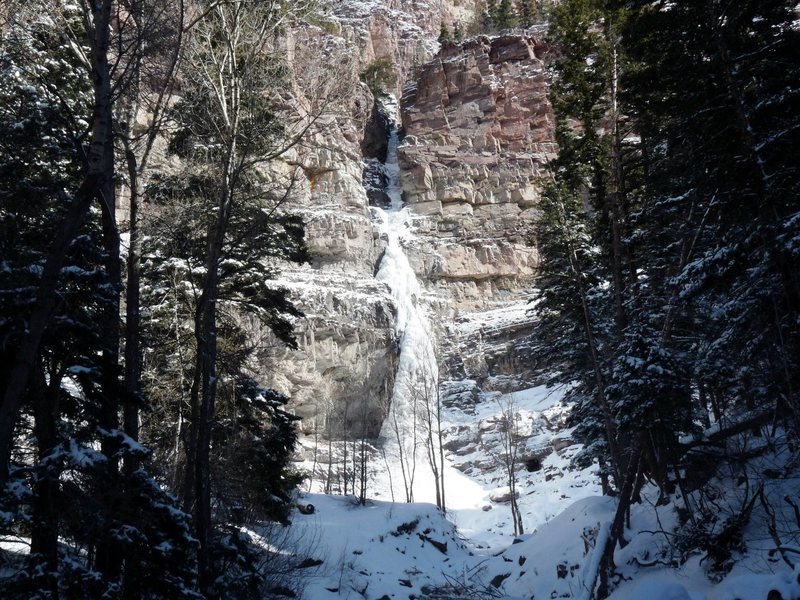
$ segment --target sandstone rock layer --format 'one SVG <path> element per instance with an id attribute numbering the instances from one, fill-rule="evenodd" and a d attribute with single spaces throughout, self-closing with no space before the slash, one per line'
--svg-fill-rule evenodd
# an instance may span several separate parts
<path id="1" fill-rule="evenodd" d="M 529 290 L 538 259 L 532 231 L 546 165 L 555 155 L 552 109 L 548 101 L 548 84 L 543 57 L 548 48 L 531 36 L 508 36 L 492 38 L 483 36 L 444 48 L 436 58 L 421 69 L 417 82 L 407 87 L 402 100 L 402 119 L 406 137 L 399 153 L 403 174 L 404 198 L 419 216 L 418 226 L 422 242 L 414 257 L 419 273 L 437 295 L 453 299 L 453 308 L 467 310 L 482 309 L 513 301 Z"/>

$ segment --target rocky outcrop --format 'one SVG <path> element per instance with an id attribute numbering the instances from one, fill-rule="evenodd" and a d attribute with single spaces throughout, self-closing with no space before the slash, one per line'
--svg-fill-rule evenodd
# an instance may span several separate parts
<path id="1" fill-rule="evenodd" d="M 464 379 L 474 380 L 483 391 L 494 391 L 507 392 L 532 387 L 539 383 L 534 376 L 530 348 L 532 331 L 535 318 L 527 301 L 517 303 L 488 311 L 473 313 L 464 313 L 447 327 L 448 344 L 444 358 L 444 362 L 449 377 L 455 380 Z"/>
<path id="2" fill-rule="evenodd" d="M 291 395 L 293 411 L 304 419 L 302 427 L 307 433 L 324 422 L 330 425 L 329 432 L 336 436 L 347 433 L 377 437 L 390 399 L 397 365 L 397 347 L 394 332 L 394 306 L 384 285 L 376 281 L 345 273 L 296 271 L 284 274 L 281 284 L 292 292 L 293 299 L 307 314 L 297 322 L 298 350 L 291 350 L 280 344 L 265 344 L 258 360 L 262 366 L 269 365 L 268 373 L 271 386 Z"/>
<path id="3" fill-rule="evenodd" d="M 409 78 L 409 74 L 414 66 L 429 61 L 438 50 L 439 45 L 436 41 L 442 19 L 449 20 L 451 9 L 448 2 L 437 2 L 433 0 L 375 0 L 367 2 L 355 0 L 347 0 L 336 5 L 329 17 L 333 31 L 349 45 L 358 49 L 362 68 L 380 59 L 388 59 L 394 74 L 393 84 L 385 90 L 399 96 L 404 82 Z"/>
<path id="4" fill-rule="evenodd" d="M 543 56 L 547 47 L 533 37 L 516 35 L 490 38 L 484 36 L 443 49 L 436 59 L 422 67 L 417 83 L 407 88 L 402 101 L 402 118 L 406 136 L 399 152 L 403 175 L 404 198 L 419 216 L 417 223 L 421 242 L 415 257 L 415 269 L 438 295 L 454 299 L 453 307 L 463 310 L 481 309 L 516 300 L 529 289 L 538 258 L 532 231 L 546 165 L 555 155 L 552 111 L 547 98 L 548 85 Z"/>

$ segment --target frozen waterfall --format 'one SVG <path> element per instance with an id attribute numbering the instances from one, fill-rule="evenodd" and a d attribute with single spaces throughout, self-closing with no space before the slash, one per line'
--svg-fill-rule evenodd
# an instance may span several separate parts
<path id="1" fill-rule="evenodd" d="M 422 291 L 404 248 L 404 244 L 412 240 L 409 209 L 403 206 L 397 152 L 399 139 L 396 127 L 392 127 L 388 145 L 387 157 L 383 169 L 387 182 L 385 191 L 391 202 L 389 209 L 373 208 L 380 230 L 388 242 L 375 278 L 389 285 L 397 310 L 395 328 L 400 344 L 399 365 L 396 375 L 390 408 L 380 434 L 396 497 L 405 489 L 406 499 L 431 500 L 433 481 L 426 451 L 426 440 L 430 433 L 431 410 L 435 410 L 438 382 L 438 369 L 431 329 L 421 297 Z"/>

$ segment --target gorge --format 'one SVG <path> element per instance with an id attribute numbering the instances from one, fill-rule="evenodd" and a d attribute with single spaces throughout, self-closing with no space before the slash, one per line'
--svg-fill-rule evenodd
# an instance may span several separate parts
<path id="1" fill-rule="evenodd" d="M 416 0 L 0 0 L 0 597 L 12 600 L 284 600 L 543 600 L 800 600 L 800 34 L 797 1 Z"/>
<path id="2" fill-rule="evenodd" d="M 477 321 L 481 311 L 501 311 L 525 304 L 531 291 L 537 257 L 533 229 L 538 194 L 546 163 L 554 156 L 553 123 L 548 101 L 541 42 L 525 35 L 489 39 L 485 37 L 445 50 L 436 60 L 419 68 L 420 78 L 408 86 L 400 103 L 403 138 L 397 153 L 401 191 L 410 238 L 404 241 L 408 260 L 421 285 L 420 294 L 433 313 L 441 361 L 470 376 L 513 392 L 515 383 L 502 380 L 507 374 L 525 378 L 521 347 L 529 320 L 522 309 L 517 320 L 501 319 L 502 325 L 457 341 L 460 324 Z M 396 370 L 392 329 L 396 311 L 388 289 L 372 280 L 388 242 L 385 233 L 370 219 L 371 205 L 381 204 L 380 180 L 386 176 L 374 167 L 385 155 L 390 115 L 367 112 L 363 105 L 359 128 L 366 128 L 369 141 L 378 139 L 376 155 L 366 154 L 365 180 L 372 190 L 359 189 L 361 162 L 354 146 L 345 153 L 297 157 L 306 172 L 318 172 L 299 207 L 307 222 L 307 239 L 312 255 L 312 270 L 286 267 L 280 284 L 298 290 L 294 296 L 307 318 L 299 323 L 301 352 L 281 354 L 263 370 L 270 385 L 290 395 L 300 416 L 318 412 L 304 399 L 310 387 L 350 398 L 353 414 L 361 414 L 361 398 L 369 397 L 373 414 L 387 407 Z M 316 285 L 313 297 L 304 295 L 312 278 Z M 480 343 L 484 348 L 480 356 L 469 348 Z M 348 390 L 335 391 L 342 381 L 349 381 Z M 374 434 L 378 424 L 370 423 L 369 430 Z"/>

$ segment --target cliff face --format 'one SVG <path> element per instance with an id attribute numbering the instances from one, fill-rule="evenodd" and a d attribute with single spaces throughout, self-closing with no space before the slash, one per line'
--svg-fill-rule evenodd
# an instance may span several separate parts
<path id="1" fill-rule="evenodd" d="M 310 106 L 325 94 L 330 104 L 306 140 L 284 156 L 282 176 L 296 178 L 289 208 L 304 217 L 310 265 L 280 265 L 281 278 L 275 283 L 290 290 L 293 301 L 306 315 L 295 324 L 299 350 L 285 349 L 264 332 L 265 344 L 254 370 L 265 383 L 291 396 L 293 409 L 304 418 L 303 427 L 308 431 L 326 415 L 334 436 L 346 431 L 377 435 L 392 393 L 397 363 L 397 342 L 394 330 L 395 309 L 388 286 L 373 279 L 384 245 L 372 221 L 368 194 L 362 184 L 363 158 L 369 144 L 385 145 L 386 122 L 375 112 L 373 95 L 359 77 L 362 71 L 377 59 L 388 59 L 393 69 L 393 81 L 402 82 L 415 62 L 424 62 L 434 56 L 442 8 L 424 3 L 376 2 L 343 2 L 324 18 L 320 27 L 308 26 L 291 32 L 286 46 L 289 59 L 297 84 L 290 101 Z M 322 65 L 322 70 L 309 69 L 316 61 Z"/>
<path id="2" fill-rule="evenodd" d="M 403 95 L 402 114 L 406 137 L 400 150 L 404 200 L 413 206 L 415 233 L 406 250 L 444 330 L 456 313 L 523 301 L 538 257 L 530 239 L 542 168 L 554 151 L 540 44 L 528 37 L 478 38 L 435 55 L 440 21 L 464 7 L 392 2 L 343 2 L 323 25 L 294 31 L 289 40 L 290 58 L 297 73 L 303 70 L 307 48 L 323 54 L 340 86 L 332 109 L 308 140 L 285 157 L 284 172 L 299 174 L 291 208 L 305 218 L 312 264 L 283 266 L 279 284 L 291 290 L 293 299 L 306 316 L 296 322 L 299 350 L 290 351 L 267 339 L 255 370 L 266 384 L 289 394 L 307 432 L 326 413 L 335 435 L 344 431 L 376 436 L 391 396 L 398 359 L 398 343 L 393 327 L 396 311 L 388 286 L 373 279 L 385 245 L 372 218 L 370 200 L 362 181 L 365 156 L 380 156 L 388 120 L 374 110 L 372 94 L 359 79 L 359 73 L 377 58 L 390 58 L 398 86 L 414 71 L 418 82 Z M 488 363 L 470 337 L 452 335 L 467 358 L 457 357 L 469 375 L 488 373 L 505 363 L 512 335 L 499 338 Z M 299 85 L 294 101 L 314 102 L 313 93 Z"/>
<path id="3" fill-rule="evenodd" d="M 532 231 L 544 167 L 555 154 L 552 113 L 547 97 L 548 87 L 543 58 L 545 46 L 530 36 L 508 36 L 493 38 L 482 37 L 445 49 L 422 69 L 416 84 L 408 87 L 402 101 L 402 114 L 406 137 L 400 151 L 405 199 L 420 216 L 419 223 L 422 242 L 415 254 L 419 274 L 441 295 L 452 300 L 453 309 L 477 310 L 508 302 L 529 290 L 538 259 Z"/>

